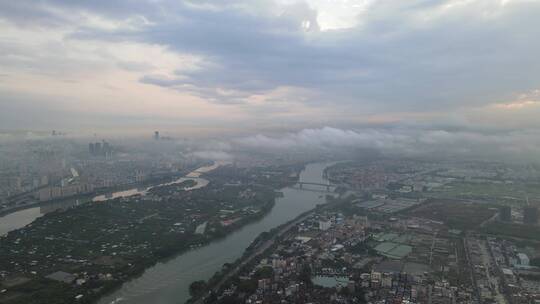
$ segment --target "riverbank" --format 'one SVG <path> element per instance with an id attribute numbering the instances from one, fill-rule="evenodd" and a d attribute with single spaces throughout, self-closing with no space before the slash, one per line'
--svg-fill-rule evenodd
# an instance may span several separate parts
<path id="1" fill-rule="evenodd" d="M 165 263 L 170 260 L 189 251 L 194 250 L 203 246 L 206 246 L 211 243 L 227 237 L 231 233 L 240 229 L 244 226 L 261 219 L 263 217 L 270 212 L 276 202 L 273 201 L 264 207 L 261 213 L 244 219 L 240 222 L 234 224 L 221 234 L 215 235 L 211 238 L 203 239 L 205 240 L 195 245 L 197 246 L 184 248 L 174 252 L 171 251 L 170 254 L 162 256 L 162 257 L 151 262 L 140 266 L 125 279 L 127 280 L 116 282 L 108 288 L 95 297 L 90 303 L 95 303 L 104 297 L 110 296 L 124 284 L 128 283 L 132 280 L 139 278 L 147 269 L 159 263 Z M 122 299 L 118 299 L 118 303 L 122 301 Z"/>
<path id="2" fill-rule="evenodd" d="M 15 212 L 31 208 L 64 203 L 69 202 L 81 201 L 82 202 L 90 202 L 94 197 L 110 193 L 129 190 L 129 189 L 145 187 L 149 185 L 158 184 L 171 181 L 179 178 L 192 171 L 187 169 L 187 171 L 175 173 L 170 175 L 151 178 L 143 182 L 132 183 L 97 189 L 91 193 L 76 195 L 42 202 L 38 201 L 31 203 L 0 210 L 0 218 Z"/>
<path id="3" fill-rule="evenodd" d="M 256 188 L 244 186 L 230 189 L 217 184 L 207 188 L 191 192 L 183 191 L 178 193 L 180 201 L 176 198 L 157 202 L 139 197 L 113 200 L 97 204 L 88 204 L 62 212 L 54 212 L 36 220 L 32 225 L 12 232 L 0 240 L 0 255 L 5 257 L 0 264 L 6 278 L 0 284 L 9 291 L 0 297 L 0 302 L 6 297 L 16 297 L 6 303 L 30 303 L 29 298 L 46 298 L 52 302 L 68 302 L 78 295 L 84 295 L 84 303 L 92 303 L 142 273 L 149 267 L 184 252 L 202 247 L 262 217 L 272 209 L 276 195 L 272 189 L 261 187 Z M 225 226 L 220 224 L 220 211 L 227 206 L 235 208 L 237 220 Z M 59 271 L 68 274 L 77 284 L 65 285 L 43 279 Z M 208 223 L 207 231 L 199 232 L 197 227 L 204 223 Z M 241 197 L 249 188 L 252 195 L 246 199 Z M 28 252 L 24 257 L 13 252 Z M 223 204 L 222 199 L 229 201 L 234 205 Z"/>
<path id="4" fill-rule="evenodd" d="M 102 196 L 104 197 L 108 194 L 113 194 L 117 192 L 122 192 L 132 190 L 130 189 L 149 188 L 159 185 L 163 183 L 174 183 L 178 180 L 183 178 L 190 179 L 194 176 L 199 177 L 202 173 L 209 172 L 226 163 L 222 162 L 202 162 L 187 168 L 186 168 L 178 172 L 173 172 L 162 175 L 152 175 L 144 181 L 140 182 L 136 182 L 118 185 L 110 187 L 96 189 L 90 193 L 80 194 L 62 198 L 42 202 L 38 201 L 32 203 L 6 208 L 0 210 L 0 218 L 15 212 L 27 209 L 44 206 L 79 201 L 84 203 L 92 201 L 95 197 Z M 9 205 L 10 200 L 23 196 L 32 196 L 35 191 L 22 193 L 7 199 Z M 35 190 L 38 190 L 45 187 L 41 187 Z"/>
<path id="5" fill-rule="evenodd" d="M 101 202 L 110 199 L 143 193 L 142 189 L 147 190 L 160 185 L 170 185 L 183 182 L 185 180 L 197 180 L 198 184 L 188 189 L 189 190 L 203 187 L 207 185 L 208 181 L 198 178 L 187 178 L 188 175 L 194 174 L 200 170 L 208 172 L 224 163 L 217 162 L 210 164 L 204 163 L 173 174 L 151 178 L 143 182 L 120 185 L 114 187 L 98 189 L 90 194 L 79 195 L 70 197 L 43 202 L 38 202 L 22 206 L 8 210 L 4 210 L 4 213 L 0 212 L 0 236 L 5 234 L 10 231 L 24 227 L 45 214 L 60 209 L 65 209 L 96 201 Z"/>
<path id="6" fill-rule="evenodd" d="M 189 291 L 189 286 L 192 281 L 209 279 L 227 263 L 231 263 L 241 257 L 245 250 L 258 235 L 293 219 L 304 212 L 313 209 L 316 205 L 324 203 L 324 199 L 319 192 L 313 192 L 297 189 L 293 187 L 286 187 L 278 191 L 283 193 L 282 197 L 277 197 L 275 205 L 269 213 L 259 220 L 249 223 L 221 239 L 216 240 L 205 246 L 188 251 L 164 262 L 160 262 L 148 269 L 139 277 L 125 284 L 117 291 L 99 301 L 98 304 L 124 303 L 137 304 L 149 303 L 164 304 L 185 302 L 190 298 Z M 299 175 L 299 181 L 324 183 L 322 176 L 322 170 L 331 163 L 313 163 L 306 166 Z M 220 176 L 225 180 L 229 180 L 229 172 L 221 172 Z M 269 170 L 265 168 L 260 171 L 261 176 L 268 174 Z"/>
<path id="7" fill-rule="evenodd" d="M 245 251 L 242 256 L 232 263 L 225 265 L 221 271 L 217 272 L 207 281 L 193 281 L 190 285 L 190 291 L 192 285 L 198 283 L 204 285 L 204 290 L 198 295 L 191 294 L 192 298 L 188 299 L 185 304 L 197 304 L 204 303 L 206 297 L 203 295 L 207 295 L 211 296 L 220 290 L 222 286 L 228 282 L 236 273 L 249 266 L 253 260 L 263 255 L 275 247 L 279 243 L 275 240 L 281 235 L 287 232 L 297 223 L 302 221 L 317 210 L 317 208 L 304 212 L 294 219 L 271 230 L 261 233 Z"/>
<path id="8" fill-rule="evenodd" d="M 330 209 L 341 204 L 341 201 L 337 200 L 333 202 L 328 202 L 318 205 L 314 208 L 299 215 L 294 219 L 271 230 L 261 233 L 244 252 L 240 258 L 225 267 L 220 271 L 216 272 L 208 281 L 194 281 L 190 286 L 198 284 L 200 293 L 191 297 L 185 304 L 198 304 L 205 303 L 206 298 L 211 297 L 222 290 L 223 286 L 227 285 L 237 274 L 253 266 L 255 262 L 279 246 L 279 242 L 282 236 L 288 233 L 299 223 L 304 221 L 314 213 Z"/>

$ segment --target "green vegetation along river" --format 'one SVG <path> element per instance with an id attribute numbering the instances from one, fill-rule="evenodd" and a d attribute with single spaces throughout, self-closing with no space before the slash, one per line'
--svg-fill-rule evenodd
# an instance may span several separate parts
<path id="1" fill-rule="evenodd" d="M 206 246 L 192 250 L 160 263 L 146 270 L 141 276 L 123 284 L 121 288 L 112 294 L 101 299 L 98 304 L 125 303 L 141 304 L 151 303 L 155 304 L 184 303 L 189 297 L 188 287 L 194 280 L 207 280 L 226 263 L 233 262 L 242 255 L 246 247 L 261 233 L 272 229 L 293 219 L 300 214 L 313 208 L 318 204 L 324 203 L 325 197 L 319 192 L 312 192 L 306 186 L 302 189 L 288 188 L 282 189 L 283 197 L 277 199 L 274 207 L 271 212 L 259 221 L 247 225 L 224 238 L 216 241 Z M 326 183 L 323 177 L 323 170 L 330 164 L 326 163 L 308 164 L 300 176 L 300 182 Z"/>

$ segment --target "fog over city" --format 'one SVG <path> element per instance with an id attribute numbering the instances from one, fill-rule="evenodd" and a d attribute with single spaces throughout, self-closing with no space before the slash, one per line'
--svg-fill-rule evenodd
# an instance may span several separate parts
<path id="1" fill-rule="evenodd" d="M 201 150 L 195 152 L 198 156 L 210 158 L 229 159 L 234 159 L 233 152 L 239 149 L 245 149 L 269 151 L 276 153 L 285 153 L 289 151 L 315 151 L 319 150 L 329 152 L 347 149 L 371 149 L 388 156 L 427 157 L 433 156 L 499 160 L 530 161 L 537 162 L 540 151 L 540 133 L 533 131 L 478 132 L 464 131 L 430 130 L 403 128 L 374 129 L 368 128 L 354 130 L 325 127 L 318 129 L 304 129 L 298 132 L 279 133 L 278 135 L 266 135 L 260 134 L 243 137 L 237 137 L 227 141 L 206 143 Z"/>

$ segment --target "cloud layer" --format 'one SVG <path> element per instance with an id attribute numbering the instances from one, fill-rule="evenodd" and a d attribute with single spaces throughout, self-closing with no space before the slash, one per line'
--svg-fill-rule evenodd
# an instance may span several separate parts
<path id="1" fill-rule="evenodd" d="M 539 127 L 539 123 L 519 110 L 540 113 L 537 90 L 540 86 L 539 61 L 540 2 L 523 0 L 494 0 L 396 1 L 374 0 L 353 1 L 339 0 L 174 1 L 170 0 L 104 1 L 43 0 L 36 3 L 24 1 L 5 1 L 0 4 L 0 94 L 15 97 L 0 101 L 0 113 L 13 112 L 23 116 L 27 104 L 55 110 L 50 115 L 94 113 L 97 118 L 110 113 L 135 119 L 151 116 L 158 122 L 163 118 L 193 123 L 213 121 L 222 126 L 242 123 L 257 128 L 306 125 L 413 122 L 431 123 L 451 119 L 465 125 L 500 126 L 500 120 L 513 129 Z M 25 99 L 25 106 L 2 106 Z M 521 107 L 503 107 L 520 101 Z"/>
<path id="2" fill-rule="evenodd" d="M 260 134 L 246 137 L 240 137 L 224 142 L 216 142 L 207 146 L 201 151 L 194 154 L 199 157 L 213 159 L 232 159 L 236 153 L 249 151 L 269 153 L 284 156 L 289 153 L 308 153 L 314 155 L 318 153 L 329 155 L 328 153 L 348 151 L 354 153 L 364 153 L 361 151 L 376 151 L 387 156 L 414 157 L 470 159 L 479 159 L 487 161 L 496 160 L 507 160 L 533 162 L 537 162 L 540 154 L 540 132 L 534 131 L 517 131 L 502 133 L 459 131 L 452 131 L 437 129 L 407 128 L 389 129 L 341 129 L 329 127 L 314 129 L 306 129 L 299 131 L 269 136 Z"/>

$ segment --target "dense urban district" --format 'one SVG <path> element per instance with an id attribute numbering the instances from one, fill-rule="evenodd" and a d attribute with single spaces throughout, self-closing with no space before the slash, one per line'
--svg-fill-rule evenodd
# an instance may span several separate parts
<path id="1" fill-rule="evenodd" d="M 540 303 L 540 228 L 538 224 L 538 204 L 540 200 L 538 168 L 533 166 L 515 167 L 497 163 L 472 162 L 460 163 L 385 159 L 366 162 L 341 162 L 324 170 L 337 196 L 328 196 L 326 205 L 320 206 L 296 220 L 259 237 L 237 262 L 227 265 L 210 280 L 193 282 L 190 288 L 193 303 L 431 303 Z"/>
<path id="2" fill-rule="evenodd" d="M 267 215 L 286 187 L 319 193 L 326 202 L 288 222 L 258 236 L 239 259 L 226 264 L 208 281 L 195 281 L 190 285 L 191 303 L 241 303 L 245 304 L 294 303 L 540 303 L 540 227 L 538 223 L 540 199 L 540 166 L 486 161 L 424 160 L 383 156 L 357 151 L 341 155 L 301 152 L 278 155 L 262 152 L 236 151 L 233 159 L 217 162 L 198 156 L 188 144 L 170 140 L 156 133 L 152 142 L 139 145 L 95 140 L 83 143 L 60 139 L 28 141 L 14 145 L 0 145 L 0 214 L 6 214 L 36 206 L 47 213 L 25 226 L 14 228 L 0 238 L 0 304 L 42 303 L 94 303 L 159 261 L 205 245 Z M 323 171 L 325 183 L 299 179 L 306 162 L 334 161 Z M 130 196 L 117 196 L 112 193 L 137 187 Z"/>

